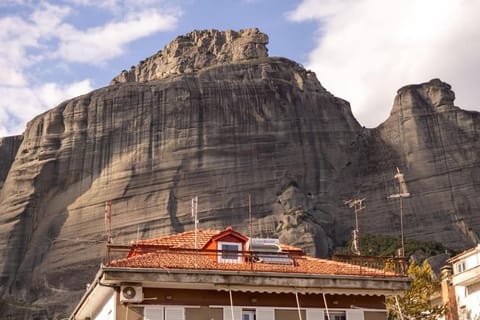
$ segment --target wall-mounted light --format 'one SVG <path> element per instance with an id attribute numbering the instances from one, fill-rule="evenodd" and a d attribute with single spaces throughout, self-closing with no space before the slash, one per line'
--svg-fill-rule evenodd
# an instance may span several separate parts
<path id="1" fill-rule="evenodd" d="M 251 303 L 256 303 L 257 302 L 257 298 L 253 297 L 250 299 Z"/>
<path id="2" fill-rule="evenodd" d="M 169 300 L 168 301 L 173 299 L 174 298 L 170 295 L 166 295 L 168 296 L 165 296 L 165 300 Z"/>

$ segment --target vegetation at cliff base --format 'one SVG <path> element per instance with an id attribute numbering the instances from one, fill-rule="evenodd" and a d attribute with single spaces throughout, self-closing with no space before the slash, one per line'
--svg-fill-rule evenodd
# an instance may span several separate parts
<path id="1" fill-rule="evenodd" d="M 360 249 L 361 255 L 368 256 L 390 257 L 396 255 L 396 251 L 401 247 L 401 242 L 399 238 L 387 235 L 376 235 L 366 234 L 360 236 Z M 420 251 L 425 258 L 447 252 L 453 252 L 441 244 L 434 242 L 422 242 L 410 239 L 406 239 L 404 243 L 405 247 L 405 256 L 409 257 Z M 351 247 L 352 243 L 350 239 L 343 247 L 337 248 L 335 254 L 343 254 L 348 255 L 352 254 Z"/>

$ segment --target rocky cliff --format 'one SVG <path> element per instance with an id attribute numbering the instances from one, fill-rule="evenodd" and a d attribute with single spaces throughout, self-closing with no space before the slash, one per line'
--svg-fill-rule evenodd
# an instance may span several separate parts
<path id="1" fill-rule="evenodd" d="M 453 107 L 453 93 L 448 85 L 438 80 L 399 89 L 389 120 L 373 130 L 362 128 L 352 115 L 348 102 L 334 96 L 322 87 L 314 74 L 289 59 L 267 57 L 268 37 L 256 29 L 238 31 L 196 31 L 176 39 L 156 54 L 113 79 L 111 85 L 65 102 L 32 120 L 21 137 L 1 140 L 0 199 L 0 232 L 2 313 L 19 318 L 48 318 L 67 315 L 84 291 L 85 285 L 92 279 L 105 253 L 104 202 L 112 199 L 114 243 L 123 244 L 131 240 L 193 229 L 189 199 L 198 195 L 200 228 L 221 229 L 229 225 L 246 233 L 248 229 L 248 195 L 252 196 L 253 226 L 254 236 L 277 236 L 284 242 L 304 247 L 310 254 L 325 256 L 349 237 L 354 215 L 342 202 L 356 196 L 367 197 L 367 207 L 360 218 L 360 232 L 399 234 L 398 204 L 386 196 L 395 192 L 393 178 L 395 166 L 405 172 L 412 197 L 405 200 L 405 235 L 422 240 L 437 240 L 460 250 L 475 242 L 480 226 L 475 214 L 479 207 L 480 179 L 479 114 Z"/>

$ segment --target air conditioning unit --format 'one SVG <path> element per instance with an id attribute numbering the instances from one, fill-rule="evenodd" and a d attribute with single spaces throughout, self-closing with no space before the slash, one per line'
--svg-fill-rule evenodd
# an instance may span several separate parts
<path id="1" fill-rule="evenodd" d="M 143 300 L 143 288 L 140 286 L 134 286 L 124 285 L 126 286 L 121 286 L 120 299 L 120 301 L 125 303 L 128 302 L 142 302 Z"/>

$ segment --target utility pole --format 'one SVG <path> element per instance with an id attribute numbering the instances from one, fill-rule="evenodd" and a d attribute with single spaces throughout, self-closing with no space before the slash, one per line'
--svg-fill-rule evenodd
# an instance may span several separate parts
<path id="1" fill-rule="evenodd" d="M 405 257 L 404 237 L 403 216 L 403 198 L 405 198 L 410 197 L 410 193 L 408 191 L 404 177 L 404 174 L 400 172 L 400 171 L 397 166 L 397 172 L 394 178 L 397 179 L 399 185 L 398 188 L 398 193 L 389 196 L 388 199 L 394 199 L 398 198 L 399 199 L 400 211 L 400 217 L 401 239 L 401 251 L 400 255 L 401 257 Z"/>
<path id="2" fill-rule="evenodd" d="M 354 208 L 355 218 L 355 228 L 353 232 L 353 235 L 352 250 L 355 255 L 361 255 L 360 248 L 359 232 L 358 221 L 358 212 L 366 208 L 367 207 L 363 205 L 363 201 L 366 199 L 365 198 L 361 199 L 353 199 L 345 201 L 344 200 L 344 204 L 349 206 L 349 208 Z"/>

